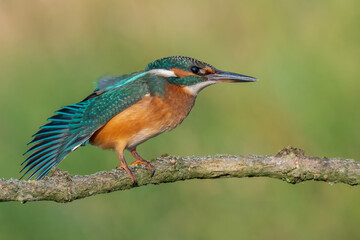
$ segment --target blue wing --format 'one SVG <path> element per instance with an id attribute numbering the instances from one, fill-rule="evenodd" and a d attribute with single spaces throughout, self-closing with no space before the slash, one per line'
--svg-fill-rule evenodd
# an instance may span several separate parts
<path id="1" fill-rule="evenodd" d="M 122 111 L 134 104 L 149 92 L 146 72 L 140 72 L 118 77 L 109 77 L 100 80 L 97 89 L 82 101 L 76 104 L 66 106 L 55 112 L 56 114 L 48 119 L 49 123 L 41 127 L 39 131 L 33 135 L 34 139 L 28 144 L 35 144 L 25 154 L 32 153 L 22 164 L 26 164 L 21 171 L 27 170 L 21 178 L 30 172 L 32 172 L 28 178 L 42 179 L 50 170 L 53 167 L 57 165 L 70 153 L 82 145 L 86 145 L 93 133 L 105 124 L 112 118 Z"/>

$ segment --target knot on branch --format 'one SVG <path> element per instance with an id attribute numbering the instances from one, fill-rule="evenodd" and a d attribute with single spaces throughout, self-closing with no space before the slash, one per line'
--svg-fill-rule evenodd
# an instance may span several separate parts
<path id="1" fill-rule="evenodd" d="M 295 155 L 297 157 L 305 157 L 305 151 L 302 149 L 290 146 L 286 147 L 285 147 L 276 154 L 276 157 L 279 157 Z"/>
<path id="2" fill-rule="evenodd" d="M 53 167 L 48 175 L 45 176 L 44 180 L 47 180 L 53 178 L 53 179 L 57 179 L 59 181 L 63 181 L 61 180 L 67 181 L 65 182 L 71 181 L 72 177 L 67 171 L 63 171 L 56 167 Z"/>

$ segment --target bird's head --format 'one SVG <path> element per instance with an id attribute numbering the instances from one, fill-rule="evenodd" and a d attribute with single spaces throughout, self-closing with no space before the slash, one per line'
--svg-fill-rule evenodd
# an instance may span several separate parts
<path id="1" fill-rule="evenodd" d="M 170 83 L 183 86 L 192 94 L 195 95 L 202 89 L 207 86 L 217 83 L 222 82 L 254 82 L 258 80 L 256 78 L 248 76 L 230 72 L 222 71 L 217 69 L 211 65 L 206 63 L 189 57 L 179 56 L 175 56 L 171 57 L 163 58 L 154 61 L 149 64 L 146 68 L 146 70 L 149 74 L 153 74 L 167 78 Z"/>

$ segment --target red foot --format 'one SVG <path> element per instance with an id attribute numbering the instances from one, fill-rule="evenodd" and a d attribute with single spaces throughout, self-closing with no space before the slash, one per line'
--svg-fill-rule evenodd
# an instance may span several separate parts
<path id="1" fill-rule="evenodd" d="M 117 166 L 116 169 L 117 169 L 121 168 L 125 170 L 131 179 L 132 183 L 133 186 L 137 185 L 137 181 L 135 177 L 131 171 L 128 167 L 127 164 L 124 159 L 122 155 L 119 154 L 119 157 L 121 161 L 121 165 Z"/>
<path id="2" fill-rule="evenodd" d="M 132 149 L 134 150 L 131 150 L 131 153 L 134 158 L 137 159 L 137 160 L 130 164 L 132 165 L 145 164 L 151 171 L 151 178 L 154 175 L 155 171 L 154 167 L 152 166 L 150 162 L 145 160 L 137 154 L 136 149 Z"/>

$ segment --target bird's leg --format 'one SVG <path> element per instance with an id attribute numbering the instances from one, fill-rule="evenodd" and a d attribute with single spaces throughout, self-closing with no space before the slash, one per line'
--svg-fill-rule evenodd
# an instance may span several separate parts
<path id="1" fill-rule="evenodd" d="M 138 154 L 136 151 L 136 148 L 135 148 L 130 151 L 132 155 L 136 160 L 137 161 L 135 161 L 130 165 L 145 164 L 151 171 L 151 178 L 154 175 L 155 171 L 154 167 L 152 166 L 150 162 L 145 160 L 140 156 Z"/>
<path id="2" fill-rule="evenodd" d="M 119 158 L 121 161 L 121 165 L 117 166 L 116 169 L 123 168 L 127 173 L 131 179 L 132 183 L 132 185 L 136 185 L 137 183 L 137 181 L 135 177 L 131 171 L 130 170 L 124 158 L 123 153 L 118 153 Z"/>

